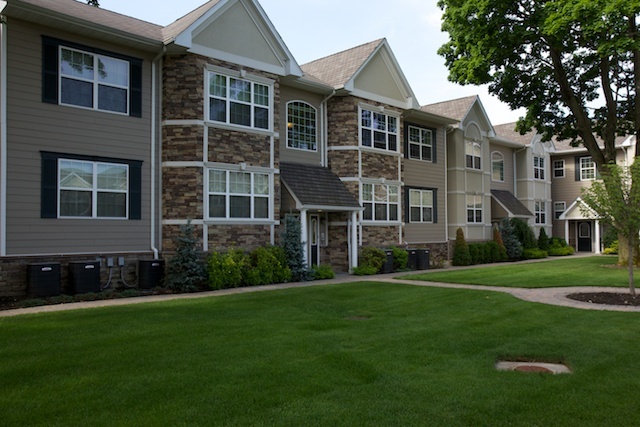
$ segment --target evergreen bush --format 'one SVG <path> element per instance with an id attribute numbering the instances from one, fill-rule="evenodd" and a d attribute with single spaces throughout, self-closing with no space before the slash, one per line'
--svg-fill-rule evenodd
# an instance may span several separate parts
<path id="1" fill-rule="evenodd" d="M 499 245 L 494 241 L 489 241 L 485 243 L 486 259 L 485 263 L 493 263 L 501 261 L 501 257 Z"/>
<path id="2" fill-rule="evenodd" d="M 531 249 L 527 249 L 523 250 L 523 259 L 538 259 L 547 258 L 549 254 L 545 251 L 541 249 L 537 248 L 529 248 Z"/>
<path id="3" fill-rule="evenodd" d="M 391 249 L 393 253 L 393 262 L 395 271 L 400 271 L 407 270 L 408 266 L 408 260 L 409 254 L 407 250 L 393 246 Z"/>
<path id="4" fill-rule="evenodd" d="M 177 249 L 175 255 L 168 261 L 164 278 L 164 286 L 165 286 L 176 292 L 195 292 L 205 288 L 207 281 L 207 273 L 201 252 L 197 248 L 197 242 L 194 227 L 189 220 L 188 223 L 180 227 L 180 234 L 177 239 Z"/>
<path id="5" fill-rule="evenodd" d="M 525 249 L 537 248 L 537 240 L 534 233 L 532 229 L 527 222 L 521 219 L 517 218 L 512 218 L 511 223 L 514 229 L 514 233 L 516 237 L 521 244 L 524 250 Z"/>
<path id="6" fill-rule="evenodd" d="M 516 260 L 521 259 L 522 255 L 523 247 L 514 233 L 514 230 L 509 220 L 505 219 L 501 225 L 500 231 L 503 243 L 504 244 L 508 260 Z"/>
<path id="7" fill-rule="evenodd" d="M 550 244 L 550 240 L 546 233 L 546 232 L 543 226 L 540 230 L 538 240 L 538 248 L 545 251 L 548 250 Z"/>
<path id="8" fill-rule="evenodd" d="M 472 259 L 469 251 L 469 247 L 464 237 L 464 233 L 462 229 L 458 228 L 456 232 L 456 238 L 453 252 L 452 265 L 457 266 L 464 266 L 471 265 Z"/>
<path id="9" fill-rule="evenodd" d="M 471 258 L 471 265 L 483 264 L 482 257 L 482 244 L 480 243 L 469 243 L 468 246 L 469 253 Z"/>
<path id="10" fill-rule="evenodd" d="M 292 281 L 306 281 L 311 279 L 311 273 L 306 262 L 304 260 L 304 244 L 301 239 L 301 227 L 299 219 L 291 215 L 286 215 L 284 222 L 284 233 L 282 237 L 282 246 L 285 252 L 288 264 L 292 274 Z"/>
<path id="11" fill-rule="evenodd" d="M 316 280 L 331 279 L 335 277 L 335 273 L 330 265 L 323 265 L 315 266 L 315 264 L 312 268 L 313 279 Z"/>
<path id="12" fill-rule="evenodd" d="M 499 253 L 496 259 L 493 260 L 496 262 L 503 262 L 508 260 L 508 257 L 505 245 L 503 241 L 501 233 L 499 227 L 493 227 L 493 241 L 498 245 L 498 249 Z"/>

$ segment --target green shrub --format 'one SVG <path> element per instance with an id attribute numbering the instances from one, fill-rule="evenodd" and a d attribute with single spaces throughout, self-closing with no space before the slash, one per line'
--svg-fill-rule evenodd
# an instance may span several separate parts
<path id="1" fill-rule="evenodd" d="M 331 279 L 335 277 L 335 273 L 330 265 L 323 265 L 315 266 L 315 264 L 312 268 L 313 279 L 316 280 Z"/>
<path id="2" fill-rule="evenodd" d="M 501 233 L 499 228 L 495 227 L 493 229 L 493 240 L 498 246 L 498 250 L 499 252 L 497 257 L 493 256 L 492 258 L 494 262 L 503 262 L 508 260 L 507 250 L 503 241 Z"/>
<path id="3" fill-rule="evenodd" d="M 185 225 L 180 227 L 181 232 L 177 240 L 177 250 L 174 256 L 168 261 L 164 278 L 164 285 L 176 292 L 193 292 L 204 288 L 207 282 L 207 273 L 205 265 L 202 260 L 202 256 L 201 252 L 197 250 L 197 240 L 194 236 L 194 228 L 190 221 Z"/>
<path id="4" fill-rule="evenodd" d="M 301 236 L 301 227 L 299 219 L 291 215 L 286 215 L 284 222 L 284 232 L 282 238 L 282 246 L 285 252 L 288 265 L 292 273 L 292 280 L 297 281 L 306 281 L 311 279 L 311 273 L 306 262 L 304 260 L 304 249 Z"/>
<path id="5" fill-rule="evenodd" d="M 291 280 L 292 276 L 291 270 L 288 266 L 285 259 L 283 265 L 283 249 L 272 246 L 256 248 L 249 256 L 250 262 L 243 270 L 243 283 L 249 286 L 255 286 L 287 282 Z"/>
<path id="6" fill-rule="evenodd" d="M 74 300 L 73 296 L 64 294 L 60 294 L 62 295 L 53 296 L 48 298 L 48 303 L 51 304 L 61 304 L 72 303 Z"/>
<path id="7" fill-rule="evenodd" d="M 456 238 L 453 252 L 452 265 L 457 266 L 464 266 L 471 265 L 472 261 L 471 255 L 469 251 L 469 247 L 464 237 L 463 229 L 458 228 L 456 232 Z"/>
<path id="8" fill-rule="evenodd" d="M 386 261 L 386 253 L 381 249 L 375 247 L 367 246 L 369 247 L 364 247 L 360 250 L 359 261 L 359 267 L 361 267 L 368 272 L 364 274 L 375 274 L 379 272 Z"/>
<path id="9" fill-rule="evenodd" d="M 575 250 L 573 247 L 569 246 L 555 246 L 551 245 L 547 252 L 549 256 L 566 256 L 571 255 L 573 254 Z"/>
<path id="10" fill-rule="evenodd" d="M 512 218 L 510 221 L 514 229 L 514 233 L 516 237 L 521 244 L 524 249 L 531 249 L 537 247 L 537 240 L 533 231 L 529 224 L 523 220 L 518 218 Z"/>
<path id="11" fill-rule="evenodd" d="M 390 247 L 393 252 L 393 262 L 395 271 L 400 271 L 407 270 L 408 266 L 408 260 L 409 254 L 407 250 L 401 248 L 395 247 Z"/>
<path id="12" fill-rule="evenodd" d="M 487 258 L 486 262 L 490 263 L 501 262 L 501 253 L 499 245 L 496 241 L 490 241 L 485 243 L 485 249 Z M 506 250 L 504 253 L 506 254 Z"/>
<path id="13" fill-rule="evenodd" d="M 605 248 L 608 248 L 614 245 L 614 241 L 617 248 L 618 233 L 613 227 L 609 226 L 605 226 L 602 238 L 602 243 Z"/>
<path id="14" fill-rule="evenodd" d="M 249 256 L 239 249 L 230 249 L 225 253 L 212 253 L 209 258 L 208 264 L 209 286 L 213 290 L 239 287 L 243 285 L 247 276 L 249 281 L 256 280 L 248 271 L 251 264 Z"/>
<path id="15" fill-rule="evenodd" d="M 479 243 L 469 243 L 468 245 L 468 249 L 471 259 L 471 265 L 481 264 L 482 262 L 482 251 L 481 244 Z"/>
<path id="16" fill-rule="evenodd" d="M 618 253 L 618 240 L 614 240 L 609 246 L 604 249 L 603 254 L 610 255 L 617 255 Z"/>
<path id="17" fill-rule="evenodd" d="M 516 260 L 521 259 L 522 255 L 523 247 L 514 233 L 514 229 L 509 219 L 505 219 L 501 225 L 500 231 L 501 235 L 505 248 L 508 260 Z"/>
<path id="18" fill-rule="evenodd" d="M 360 266 L 353 268 L 353 274 L 356 275 L 360 276 L 369 275 L 374 275 L 378 273 L 379 269 L 380 268 L 375 268 L 374 266 L 368 265 L 362 265 L 364 266 Z"/>
<path id="19" fill-rule="evenodd" d="M 523 254 L 523 259 L 538 259 L 547 258 L 549 254 L 545 251 L 541 249 L 537 248 L 531 248 L 529 249 L 524 249 Z"/>
<path id="20" fill-rule="evenodd" d="M 542 227 L 540 230 L 538 240 L 538 248 L 546 251 L 549 247 L 550 243 L 550 240 L 546 233 L 545 229 Z"/>

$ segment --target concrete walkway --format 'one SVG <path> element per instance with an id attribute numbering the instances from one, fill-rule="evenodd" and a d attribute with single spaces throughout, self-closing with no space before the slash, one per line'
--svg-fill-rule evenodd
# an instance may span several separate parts
<path id="1" fill-rule="evenodd" d="M 411 275 L 411 271 L 370 276 L 357 276 L 345 274 L 339 274 L 333 279 L 308 282 L 299 282 L 253 287 L 246 287 L 186 294 L 155 295 L 138 297 L 51 305 L 0 311 L 0 317 L 7 317 L 25 314 L 43 313 L 100 307 L 130 305 L 135 304 L 183 299 L 203 298 L 245 293 L 257 292 L 331 284 L 371 281 L 389 283 L 400 283 L 416 286 L 491 291 L 506 293 L 525 301 L 582 309 L 630 312 L 640 312 L 640 306 L 626 306 L 594 304 L 568 299 L 567 295 L 575 293 L 612 292 L 628 292 L 627 288 L 613 287 L 589 287 L 533 288 L 510 288 L 491 286 L 484 286 L 400 279 L 396 277 Z M 457 267 L 448 267 L 447 271 L 458 269 L 496 266 L 498 264 L 488 264 L 483 266 Z M 539 260 L 522 261 L 522 263 L 549 261 L 549 259 Z M 423 270 L 419 274 L 442 271 L 444 270 Z M 591 254 L 580 255 L 573 256 L 594 256 Z"/>

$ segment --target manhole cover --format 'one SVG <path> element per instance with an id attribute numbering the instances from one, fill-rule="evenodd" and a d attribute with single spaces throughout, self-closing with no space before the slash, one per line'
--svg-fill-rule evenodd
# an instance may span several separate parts
<path id="1" fill-rule="evenodd" d="M 567 366 L 563 364 L 539 362 L 527 362 L 505 361 L 499 361 L 496 365 L 496 369 L 502 371 L 508 371 L 531 372 L 543 373 L 562 374 L 571 373 L 571 370 Z"/>

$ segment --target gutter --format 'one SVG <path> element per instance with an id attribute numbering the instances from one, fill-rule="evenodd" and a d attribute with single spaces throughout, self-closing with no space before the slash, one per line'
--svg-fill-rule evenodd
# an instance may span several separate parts
<path id="1" fill-rule="evenodd" d="M 8 144 L 7 135 L 7 39 L 6 35 L 7 29 L 6 17 L 0 14 L 0 256 L 7 256 L 7 240 L 6 236 L 7 226 L 7 160 Z M 0 2 L 0 13 L 6 5 L 6 2 Z"/>
<path id="2" fill-rule="evenodd" d="M 328 113 L 327 109 L 328 101 L 336 95 L 336 91 L 333 89 L 332 93 L 323 99 L 320 104 L 321 106 L 320 110 L 322 115 L 321 119 L 322 127 L 322 131 L 323 149 L 321 153 L 321 166 L 328 167 Z"/>
<path id="3" fill-rule="evenodd" d="M 162 84 L 162 78 L 159 84 L 156 77 L 157 71 L 156 62 L 162 63 L 162 59 L 167 49 L 163 45 L 162 51 L 152 60 L 151 103 L 151 141 L 150 154 L 151 158 L 150 171 L 151 179 L 150 183 L 151 187 L 150 226 L 150 247 L 154 255 L 154 259 L 159 259 L 159 252 L 156 241 L 156 165 L 157 161 L 156 156 L 156 151 L 157 105 L 156 94 L 158 90 L 161 96 Z M 158 142 L 161 143 L 161 136 Z"/>

